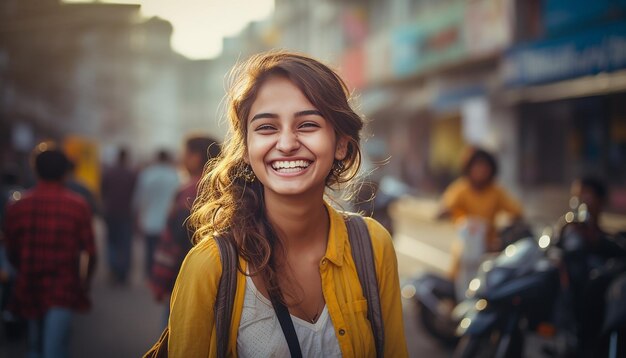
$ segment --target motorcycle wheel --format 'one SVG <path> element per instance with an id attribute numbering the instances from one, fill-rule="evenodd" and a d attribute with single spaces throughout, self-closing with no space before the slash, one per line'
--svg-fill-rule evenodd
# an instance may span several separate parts
<path id="1" fill-rule="evenodd" d="M 520 330 L 516 330 L 512 335 L 508 337 L 508 341 L 505 347 L 502 346 L 503 352 L 498 352 L 498 348 L 502 344 L 503 336 L 497 331 L 491 331 L 479 336 L 466 336 L 462 337 L 454 352 L 453 358 L 489 358 L 498 356 L 514 358 L 520 358 L 523 356 L 524 336 Z"/>
<path id="2" fill-rule="evenodd" d="M 449 317 L 442 317 L 438 316 L 419 302 L 420 318 L 422 327 L 442 344 L 448 347 L 455 347 L 459 340 L 455 333 L 456 325 L 451 324 L 449 321 Z"/>
<path id="3" fill-rule="evenodd" d="M 456 358 L 490 358 L 495 356 L 496 352 L 496 345 L 492 344 L 491 339 L 491 331 L 486 334 L 478 336 L 465 336 L 461 338 L 455 350 L 453 357 Z"/>

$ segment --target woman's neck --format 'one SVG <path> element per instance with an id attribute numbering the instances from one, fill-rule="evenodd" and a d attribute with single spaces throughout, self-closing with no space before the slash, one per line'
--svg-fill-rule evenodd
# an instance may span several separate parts
<path id="1" fill-rule="evenodd" d="M 288 251 L 295 250 L 308 249 L 317 245 L 315 244 L 325 244 L 327 239 L 330 222 L 329 218 L 322 195 L 316 196 L 315 199 L 307 198 L 293 198 L 285 196 L 277 196 L 269 194 L 265 196 L 265 208 L 269 222 L 271 223 L 279 238 L 284 244 Z"/>

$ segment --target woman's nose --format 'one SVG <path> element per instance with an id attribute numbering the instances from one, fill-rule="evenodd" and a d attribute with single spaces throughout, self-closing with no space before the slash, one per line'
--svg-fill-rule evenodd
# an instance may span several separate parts
<path id="1" fill-rule="evenodd" d="M 276 147 L 279 151 L 286 153 L 290 153 L 296 150 L 300 147 L 300 143 L 298 139 L 297 134 L 291 131 L 283 131 L 280 135 L 277 142 Z"/>

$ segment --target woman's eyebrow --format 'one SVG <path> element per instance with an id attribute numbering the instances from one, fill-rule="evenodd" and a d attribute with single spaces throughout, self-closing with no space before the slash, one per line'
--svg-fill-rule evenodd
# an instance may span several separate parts
<path id="1" fill-rule="evenodd" d="M 323 117 L 320 111 L 316 110 L 303 110 L 305 111 L 300 111 L 295 113 L 295 117 L 305 116 L 310 115 L 317 115 L 321 117 Z"/>
<path id="2" fill-rule="evenodd" d="M 278 116 L 277 114 L 269 113 L 259 113 L 255 115 L 254 115 L 250 121 L 251 122 L 257 119 L 264 118 L 278 118 Z"/>
<path id="3" fill-rule="evenodd" d="M 323 117 L 320 111 L 316 110 L 305 110 L 294 113 L 294 117 L 298 117 L 310 115 L 317 115 L 321 117 Z M 253 120 L 264 118 L 268 118 L 273 119 L 278 118 L 278 114 L 264 112 L 263 113 L 259 113 L 253 116 L 250 122 L 255 121 Z"/>

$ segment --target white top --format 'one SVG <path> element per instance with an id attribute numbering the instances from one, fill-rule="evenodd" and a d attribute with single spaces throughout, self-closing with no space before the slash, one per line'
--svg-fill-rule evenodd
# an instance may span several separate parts
<path id="1" fill-rule="evenodd" d="M 139 175 L 136 189 L 134 194 L 133 205 L 139 216 L 138 221 L 140 227 L 143 232 L 147 234 L 160 234 L 165 227 L 168 213 L 171 207 L 173 199 L 180 184 L 179 176 L 174 166 L 167 164 L 158 163 L 150 166 L 143 170 Z"/>
<path id="2" fill-rule="evenodd" d="M 243 358 L 250 357 L 290 357 L 289 348 L 277 317 L 270 301 L 259 292 L 252 281 L 251 277 L 247 277 L 243 308 L 239 329 L 237 343 L 238 356 Z M 292 315 L 291 316 L 300 345 L 303 357 L 341 357 L 341 352 L 336 334 L 326 306 L 325 306 L 319 318 L 315 323 L 311 323 Z"/>

